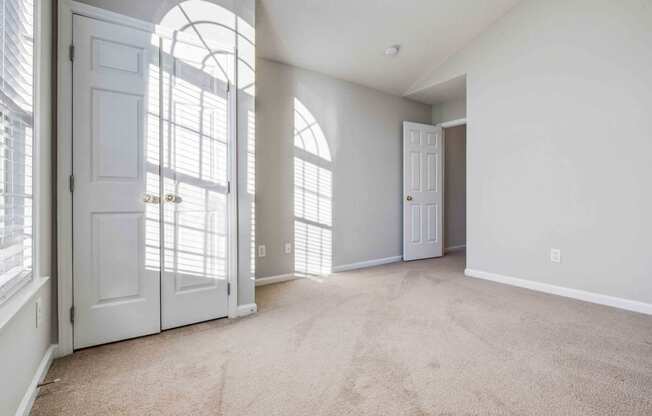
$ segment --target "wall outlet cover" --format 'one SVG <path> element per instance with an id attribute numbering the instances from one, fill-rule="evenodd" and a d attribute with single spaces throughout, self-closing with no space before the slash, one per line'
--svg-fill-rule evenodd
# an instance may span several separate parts
<path id="1" fill-rule="evenodd" d="M 554 249 L 554 248 L 550 250 L 550 261 L 554 263 L 561 263 L 561 250 L 559 249 Z"/>
<path id="2" fill-rule="evenodd" d="M 258 248 L 258 257 L 265 257 L 266 255 L 266 246 L 264 245 L 259 245 Z"/>
<path id="3" fill-rule="evenodd" d="M 291 254 L 292 250 L 292 244 L 288 242 L 287 241 L 284 245 L 284 253 L 287 254 Z"/>

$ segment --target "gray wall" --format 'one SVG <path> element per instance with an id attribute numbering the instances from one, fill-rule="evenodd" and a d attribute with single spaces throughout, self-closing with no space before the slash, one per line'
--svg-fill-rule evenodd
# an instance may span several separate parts
<path id="1" fill-rule="evenodd" d="M 466 98 L 461 99 L 446 101 L 432 106 L 432 120 L 433 124 L 438 124 L 444 122 L 466 118 L 467 114 L 466 109 Z"/>
<path id="2" fill-rule="evenodd" d="M 256 154 L 256 243 L 267 245 L 267 256 L 256 261 L 257 277 L 273 276 L 293 272 L 294 262 L 293 256 L 283 254 L 283 242 L 293 241 L 293 101 L 296 96 L 311 111 L 321 126 L 329 144 L 333 159 L 333 267 L 341 266 L 358 262 L 402 255 L 402 139 L 402 121 L 431 122 L 431 107 L 309 71 L 266 60 L 257 59 L 256 129 L 257 133 Z"/>
<path id="3" fill-rule="evenodd" d="M 39 197 L 36 216 L 36 230 L 37 240 L 35 244 L 36 256 L 35 260 L 36 268 L 34 281 L 20 290 L 7 301 L 0 306 L 0 415 L 14 415 L 47 349 L 56 339 L 56 316 L 52 308 L 52 298 L 56 296 L 56 291 L 48 277 L 51 271 L 51 202 L 50 182 L 51 136 L 51 72 L 50 68 L 51 52 L 50 44 L 51 18 L 51 1 L 41 1 L 42 8 L 40 25 L 42 33 L 40 37 L 41 49 L 40 61 L 41 69 L 38 81 L 38 97 L 40 108 L 37 135 L 39 156 L 34 165 L 38 170 L 38 193 Z M 38 329 L 36 325 L 36 310 L 35 303 L 39 298 L 41 302 L 42 319 Z"/>
<path id="4" fill-rule="evenodd" d="M 83 0 L 77 0 L 81 3 L 85 3 L 92 6 L 101 8 L 149 22 L 158 23 L 165 14 L 175 5 L 181 1 L 177 0 Z M 233 10 L 233 5 L 235 0 L 208 0 Z"/>
<path id="5" fill-rule="evenodd" d="M 466 126 L 459 126 L 445 129 L 445 162 L 444 167 L 445 171 L 444 176 L 445 183 L 444 188 L 444 240 L 446 248 L 462 246 L 466 244 Z"/>
<path id="6" fill-rule="evenodd" d="M 652 56 L 652 2 L 639 0 L 551 0 L 547 1 L 525 0 L 478 38 L 432 73 L 422 87 L 467 74 L 467 175 L 468 218 L 467 264 L 469 268 L 648 303 L 652 303 L 652 257 L 650 249 L 652 194 L 649 190 L 652 176 Z M 554 264 L 549 261 L 549 248 L 562 249 L 562 264 Z"/>

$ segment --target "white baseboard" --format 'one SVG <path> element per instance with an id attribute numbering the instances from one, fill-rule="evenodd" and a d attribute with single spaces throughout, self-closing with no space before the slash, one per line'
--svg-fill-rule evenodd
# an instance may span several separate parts
<path id="1" fill-rule="evenodd" d="M 337 266 L 333 266 L 333 272 L 336 273 L 354 270 L 372 267 L 387 264 L 399 262 L 402 260 L 402 256 L 394 256 L 385 258 L 371 260 L 349 264 Z"/>
<path id="2" fill-rule="evenodd" d="M 55 355 L 57 345 L 52 344 L 46 351 L 28 388 L 16 412 L 16 416 L 29 416 L 34 402 L 36 398 L 38 391 L 37 385 L 43 381 L 50 367 Z"/>
<path id="3" fill-rule="evenodd" d="M 257 304 L 255 303 L 250 303 L 252 304 L 239 305 L 237 306 L 236 317 L 242 317 L 257 313 Z"/>
<path id="4" fill-rule="evenodd" d="M 294 280 L 300 278 L 293 274 L 282 274 L 284 275 L 279 275 L 267 277 L 259 278 L 255 279 L 255 287 L 262 286 L 277 283 L 289 281 Z"/>
<path id="5" fill-rule="evenodd" d="M 575 299 L 597 304 L 604 305 L 626 310 L 645 314 L 652 315 L 652 304 L 615 297 L 574 289 L 513 277 L 472 269 L 465 269 L 465 275 L 470 277 L 482 279 L 537 291 Z"/>
<path id="6" fill-rule="evenodd" d="M 466 249 L 466 245 L 459 245 L 455 246 L 446 247 L 443 252 L 447 253 L 457 251 L 464 249 Z"/>

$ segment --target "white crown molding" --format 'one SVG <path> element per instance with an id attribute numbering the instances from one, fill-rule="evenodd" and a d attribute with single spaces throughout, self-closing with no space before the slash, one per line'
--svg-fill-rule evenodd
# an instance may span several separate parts
<path id="1" fill-rule="evenodd" d="M 465 125 L 467 124 L 467 119 L 465 118 L 461 118 L 463 119 L 458 119 L 440 123 L 436 126 L 443 128 L 450 128 Z"/>

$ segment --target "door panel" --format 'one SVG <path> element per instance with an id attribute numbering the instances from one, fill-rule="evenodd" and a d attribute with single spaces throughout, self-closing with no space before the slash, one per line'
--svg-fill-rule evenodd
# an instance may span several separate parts
<path id="1" fill-rule="evenodd" d="M 411 239 L 410 241 L 413 243 L 421 243 L 421 206 L 417 205 L 413 205 L 411 208 L 411 222 L 412 226 Z"/>
<path id="2" fill-rule="evenodd" d="M 160 328 L 160 301 L 159 251 L 156 247 L 146 247 L 146 240 L 158 240 L 158 229 L 146 226 L 152 211 L 143 201 L 147 187 L 144 162 L 147 151 L 146 112 L 149 96 L 147 71 L 157 71 L 156 53 L 150 45 L 150 35 L 144 32 L 75 15 L 72 20 L 76 56 L 73 66 L 73 171 L 75 178 L 75 189 L 73 195 L 73 227 L 74 249 L 73 263 L 75 315 L 74 348 L 80 348 L 158 332 Z"/>
<path id="3" fill-rule="evenodd" d="M 404 260 L 412 260 L 443 256 L 442 231 L 442 167 L 441 160 L 443 141 L 443 134 L 442 129 L 434 126 L 415 123 L 405 122 L 404 129 Z"/>
<path id="4" fill-rule="evenodd" d="M 144 115 L 142 102 L 143 96 L 134 94 L 93 88 L 91 92 L 92 98 L 92 115 L 91 124 L 93 131 L 91 137 L 92 163 L 93 181 L 123 181 L 138 182 L 142 181 L 143 163 L 142 153 L 144 149 L 142 123 Z"/>
<path id="5" fill-rule="evenodd" d="M 93 68 L 99 70 L 113 70 L 122 71 L 138 75 L 142 75 L 142 69 L 143 51 L 141 48 L 123 44 L 107 39 L 94 38 L 92 41 L 93 52 Z"/>
<path id="6" fill-rule="evenodd" d="M 144 277 L 143 268 L 144 261 L 143 252 L 144 243 L 142 232 L 144 228 L 142 213 L 94 213 L 92 217 L 92 227 L 91 234 L 93 239 L 91 257 L 93 261 L 93 274 L 97 277 L 99 285 L 98 296 L 98 303 L 104 303 L 133 300 L 143 298 Z"/>

